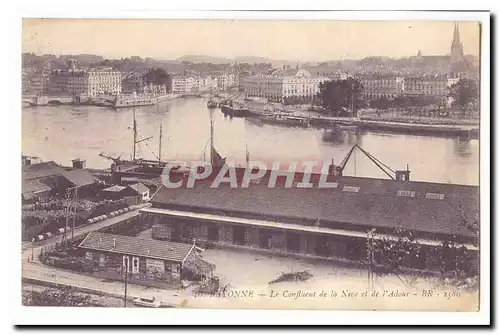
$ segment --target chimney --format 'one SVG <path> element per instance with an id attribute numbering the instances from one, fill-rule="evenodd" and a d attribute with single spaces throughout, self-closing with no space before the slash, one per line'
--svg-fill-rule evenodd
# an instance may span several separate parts
<path id="1" fill-rule="evenodd" d="M 86 167 L 86 160 L 83 160 L 78 158 L 73 160 L 72 161 L 72 167 L 76 169 L 85 169 Z"/>

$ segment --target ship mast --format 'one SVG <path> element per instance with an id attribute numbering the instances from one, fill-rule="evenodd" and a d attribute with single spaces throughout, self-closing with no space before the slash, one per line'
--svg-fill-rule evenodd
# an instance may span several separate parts
<path id="1" fill-rule="evenodd" d="M 137 135 L 137 125 L 135 115 L 135 108 L 133 111 L 133 139 L 134 143 L 133 148 L 133 159 L 135 162 L 136 158 L 136 153 Z"/>
<path id="2" fill-rule="evenodd" d="M 213 109 L 210 109 L 210 162 L 213 167 L 215 165 L 213 152 L 214 150 L 214 134 L 213 115 Z"/>
<path id="3" fill-rule="evenodd" d="M 159 142 L 159 147 L 158 158 L 158 162 L 161 163 L 161 154 L 162 138 L 162 123 L 160 123 L 160 127 Z"/>
<path id="4" fill-rule="evenodd" d="M 137 134 L 138 136 L 137 128 L 137 124 L 135 114 L 135 108 L 133 111 L 133 138 L 134 142 L 133 149 L 133 161 L 137 160 L 136 159 L 136 148 L 137 144 L 148 140 L 152 138 L 154 136 L 150 136 L 146 138 L 140 139 L 142 140 L 137 140 Z"/>
<path id="5" fill-rule="evenodd" d="M 246 166 L 250 165 L 249 164 L 249 155 L 248 146 L 246 143 Z"/>

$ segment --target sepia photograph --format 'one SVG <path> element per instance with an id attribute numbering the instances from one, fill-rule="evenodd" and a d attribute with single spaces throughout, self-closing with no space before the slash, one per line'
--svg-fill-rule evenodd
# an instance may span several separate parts
<path id="1" fill-rule="evenodd" d="M 432 19 L 291 19 L 277 15 L 273 18 L 22 18 L 21 152 L 22 161 L 21 290 L 22 309 L 38 308 L 41 313 L 58 313 L 53 307 L 123 308 L 257 310 L 480 312 L 481 273 L 489 273 L 482 265 L 483 235 L 491 222 L 482 215 L 482 181 L 480 177 L 483 142 L 484 116 L 490 113 L 484 106 L 483 50 L 486 42 L 484 21 L 436 13 Z"/>

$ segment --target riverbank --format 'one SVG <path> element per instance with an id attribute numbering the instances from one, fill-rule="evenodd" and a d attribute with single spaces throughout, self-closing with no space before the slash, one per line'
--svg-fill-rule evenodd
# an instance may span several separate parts
<path id="1" fill-rule="evenodd" d="M 270 113 L 283 113 L 288 116 L 294 118 L 296 117 L 307 118 L 310 125 L 315 127 L 326 128 L 342 125 L 355 126 L 362 130 L 381 132 L 418 135 L 446 137 L 456 137 L 468 139 L 479 139 L 479 119 L 464 119 L 437 117 L 416 117 L 388 115 L 375 115 L 369 114 L 356 117 L 335 117 L 329 116 L 308 110 L 308 106 L 304 105 L 294 106 L 286 106 L 281 104 L 250 100 L 244 100 L 239 102 L 244 106 L 240 109 L 246 111 L 234 116 L 257 118 L 256 119 L 268 120 L 266 115 Z"/>
<path id="2" fill-rule="evenodd" d="M 383 121 L 374 121 L 361 119 L 363 120 L 357 120 L 352 123 L 358 127 L 358 128 L 363 130 L 384 132 L 393 133 L 419 135 L 423 135 L 441 137 L 458 137 L 464 139 L 479 139 L 479 127 L 460 125 L 447 125 L 437 124 L 415 123 Z"/>
<path id="3" fill-rule="evenodd" d="M 77 96 L 23 96 L 22 101 L 23 107 L 63 106 L 84 106 L 107 107 L 113 108 L 134 107 L 153 105 L 166 101 L 177 99 L 183 97 L 183 96 L 176 94 L 166 94 L 168 95 L 154 96 L 145 96 L 121 95 L 117 101 L 115 96 L 104 96 L 90 97 L 86 98 Z"/>
<path id="4" fill-rule="evenodd" d="M 456 137 L 464 139 L 479 139 L 479 125 L 467 122 L 453 122 L 453 120 L 444 121 L 440 120 L 414 119 L 399 118 L 387 119 L 344 117 L 334 117 L 324 116 L 316 113 L 302 112 L 291 112 L 287 114 L 291 117 L 296 117 L 307 118 L 311 126 L 321 128 L 328 128 L 338 126 L 354 126 L 361 130 L 388 133 L 431 136 L 440 137 Z M 248 113 L 247 117 L 261 119 L 265 116 L 260 116 L 256 113 Z"/>

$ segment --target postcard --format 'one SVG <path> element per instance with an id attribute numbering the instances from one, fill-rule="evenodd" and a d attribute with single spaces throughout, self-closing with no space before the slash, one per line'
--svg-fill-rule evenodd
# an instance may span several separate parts
<path id="1" fill-rule="evenodd" d="M 277 12 L 273 18 L 99 18 L 24 18 L 22 24 L 22 286 L 22 309 L 55 313 L 51 307 L 108 307 L 101 311 L 146 308 L 148 313 L 166 313 L 184 310 L 263 310 L 480 312 L 483 295 L 480 276 L 489 272 L 482 263 L 488 249 L 489 219 L 482 211 L 490 198 L 482 194 L 482 146 L 489 143 L 483 132 L 489 112 L 484 93 L 484 48 L 489 42 L 484 19 L 437 12 L 433 17 L 384 18 L 374 20 L 329 18 L 292 19 Z"/>

